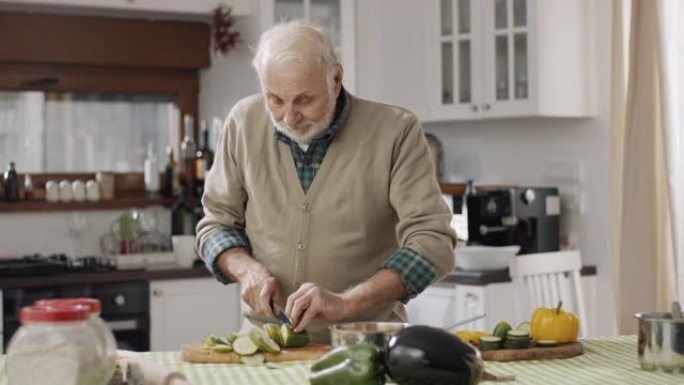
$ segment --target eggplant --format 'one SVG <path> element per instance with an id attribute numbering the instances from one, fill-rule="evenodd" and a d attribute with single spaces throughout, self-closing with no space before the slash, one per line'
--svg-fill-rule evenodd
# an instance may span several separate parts
<path id="1" fill-rule="evenodd" d="M 475 385 L 481 381 L 484 371 L 484 364 L 478 350 L 454 335 L 442 329 L 426 326 L 409 326 L 390 339 L 385 355 L 385 364 L 389 375 L 398 385 Z"/>

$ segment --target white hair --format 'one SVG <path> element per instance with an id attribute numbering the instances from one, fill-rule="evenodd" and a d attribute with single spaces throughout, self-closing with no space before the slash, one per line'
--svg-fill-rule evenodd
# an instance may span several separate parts
<path id="1" fill-rule="evenodd" d="M 277 24 L 267 30 L 261 35 L 252 64 L 261 80 L 267 69 L 270 65 L 292 65 L 307 70 L 322 68 L 326 71 L 326 77 L 330 87 L 339 64 L 332 42 L 324 30 L 302 21 L 290 21 Z"/>

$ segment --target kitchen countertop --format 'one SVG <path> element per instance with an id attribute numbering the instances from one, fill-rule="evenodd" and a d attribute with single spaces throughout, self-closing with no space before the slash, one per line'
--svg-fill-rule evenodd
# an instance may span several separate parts
<path id="1" fill-rule="evenodd" d="M 500 283 L 511 282 L 511 280 L 508 269 L 481 271 L 466 271 L 457 269 L 446 276 L 440 283 L 469 285 L 482 286 L 495 283 Z M 592 276 L 597 274 L 597 269 L 595 265 L 584 265 L 580 273 L 583 276 Z"/>
<path id="2" fill-rule="evenodd" d="M 45 275 L 10 277 L 0 277 L 0 289 L 37 287 L 48 286 L 80 284 L 109 283 L 140 281 L 162 280 L 196 278 L 207 278 L 212 277 L 202 262 L 197 262 L 192 268 L 182 268 L 174 266 L 160 267 L 151 269 L 121 270 L 106 272 L 68 273 L 53 275 Z"/>
<path id="3" fill-rule="evenodd" d="M 191 268 L 182 268 L 173 266 L 153 269 L 120 270 L 108 272 L 66 273 L 55 275 L 44 275 L 13 277 L 0 277 L 0 289 L 37 287 L 61 285 L 126 282 L 196 278 L 207 278 L 212 277 L 202 262 L 198 262 Z M 485 271 L 466 271 L 457 269 L 450 273 L 439 283 L 483 286 L 489 284 L 511 282 L 508 269 Z M 581 276 L 590 276 L 598 274 L 595 265 L 585 265 L 581 271 Z"/>

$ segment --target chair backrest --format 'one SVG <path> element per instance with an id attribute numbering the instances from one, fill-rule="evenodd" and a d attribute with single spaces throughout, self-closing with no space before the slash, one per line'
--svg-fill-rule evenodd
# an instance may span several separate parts
<path id="1" fill-rule="evenodd" d="M 587 336 L 586 310 L 580 276 L 582 265 L 581 257 L 578 250 L 554 252 L 522 255 L 514 258 L 510 265 L 510 274 L 516 289 L 516 308 L 519 313 L 518 316 L 529 314 L 526 318 L 531 317 L 533 309 L 537 307 L 555 307 L 559 301 L 563 301 L 563 309 L 571 310 L 578 316 L 580 323 L 580 336 Z M 528 301 L 520 301 L 524 297 Z"/>

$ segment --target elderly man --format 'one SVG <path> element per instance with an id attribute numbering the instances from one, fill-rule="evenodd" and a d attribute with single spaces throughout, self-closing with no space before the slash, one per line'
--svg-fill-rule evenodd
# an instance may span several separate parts
<path id="1" fill-rule="evenodd" d="M 220 282 L 239 282 L 246 309 L 247 326 L 274 322 L 274 303 L 283 306 L 298 332 L 306 328 L 314 341 L 328 341 L 327 326 L 333 323 L 365 320 L 406 322 L 405 303 L 452 269 L 455 235 L 449 225 L 451 214 L 441 198 L 423 131 L 415 115 L 401 108 L 360 99 L 346 92 L 342 86 L 343 71 L 328 37 L 318 29 L 300 22 L 291 22 L 274 26 L 262 35 L 253 63 L 260 80 L 262 92 L 239 101 L 228 116 L 216 150 L 216 160 L 206 179 L 203 202 L 205 216 L 197 226 L 198 248 L 207 266 Z"/>

